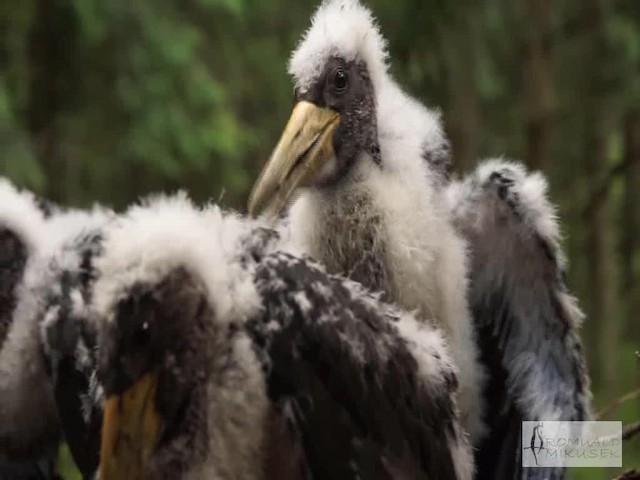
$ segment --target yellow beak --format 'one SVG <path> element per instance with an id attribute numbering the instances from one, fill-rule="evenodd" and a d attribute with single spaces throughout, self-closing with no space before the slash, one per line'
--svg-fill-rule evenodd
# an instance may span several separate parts
<path id="1" fill-rule="evenodd" d="M 319 107 L 309 102 L 300 101 L 296 105 L 281 137 L 270 159 L 266 164 L 250 195 L 248 207 L 250 216 L 256 216 L 263 209 L 268 209 L 269 215 L 276 216 L 286 207 L 296 189 L 307 185 L 320 171 L 325 162 L 334 156 L 333 145 L 333 135 L 339 123 L 339 114 L 332 110 Z"/>
<path id="2" fill-rule="evenodd" d="M 154 406 L 157 377 L 156 373 L 148 373 L 143 376 L 131 387 L 120 395 L 110 396 L 107 400 L 104 411 L 102 430 L 99 479 L 104 480 L 141 480 L 148 478 L 148 467 L 150 459 L 158 443 L 161 433 L 161 420 Z"/>

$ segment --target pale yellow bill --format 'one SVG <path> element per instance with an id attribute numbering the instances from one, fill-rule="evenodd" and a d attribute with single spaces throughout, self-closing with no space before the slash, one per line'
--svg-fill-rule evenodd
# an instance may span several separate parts
<path id="1" fill-rule="evenodd" d="M 141 480 L 148 478 L 148 464 L 160 438 L 162 427 L 162 422 L 154 407 L 157 375 L 153 373 L 148 373 L 143 376 L 131 387 L 120 395 L 112 395 L 106 401 L 103 418 L 100 461 L 100 480 Z"/>
<path id="2" fill-rule="evenodd" d="M 263 169 L 250 195 L 248 207 L 250 216 L 256 216 L 266 208 L 269 214 L 277 216 L 287 205 L 297 188 L 307 185 L 319 173 L 326 161 L 333 157 L 333 135 L 339 123 L 339 114 L 333 110 L 319 107 L 307 101 L 302 101 L 297 103 L 281 137 L 271 157 Z"/>

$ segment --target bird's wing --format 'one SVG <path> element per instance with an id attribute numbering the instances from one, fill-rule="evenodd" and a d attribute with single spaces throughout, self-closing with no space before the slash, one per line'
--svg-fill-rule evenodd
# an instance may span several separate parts
<path id="1" fill-rule="evenodd" d="M 40 241 L 45 234 L 44 219 L 34 196 L 28 192 L 20 191 L 4 179 L 0 179 L 0 479 L 45 479 L 54 477 L 54 466 L 59 432 L 53 402 L 45 381 L 46 377 L 40 357 L 36 325 L 25 318 L 21 300 L 25 295 L 25 278 L 30 264 L 38 253 Z"/>
<path id="2" fill-rule="evenodd" d="M 264 258 L 256 271 L 257 284 L 264 301 L 263 315 L 247 324 L 262 360 L 267 376 L 269 394 L 301 443 L 308 471 L 315 478 L 340 478 L 407 479 L 412 478 L 465 479 L 471 476 L 472 462 L 467 443 L 459 428 L 453 398 L 457 382 L 454 369 L 442 338 L 438 332 L 418 324 L 411 316 L 387 306 L 352 282 L 328 275 L 310 262 L 282 253 L 275 253 Z"/>
<path id="3" fill-rule="evenodd" d="M 97 379 L 97 334 L 91 310 L 91 302 L 95 277 L 94 259 L 101 253 L 102 240 L 101 229 L 89 228 L 68 240 L 49 260 L 48 268 L 51 279 L 43 295 L 44 313 L 40 329 L 41 338 L 47 366 L 51 379 L 54 397 L 63 433 L 75 462 L 85 478 L 90 478 L 97 470 L 103 405 L 103 390 Z"/>
<path id="4" fill-rule="evenodd" d="M 473 314 L 482 358 L 489 375 L 485 389 L 486 412 L 485 417 L 489 432 L 476 457 L 480 478 L 562 478 L 562 469 L 520 469 L 520 429 L 522 420 L 586 420 L 589 416 L 589 396 L 588 379 L 578 330 L 583 316 L 574 297 L 567 291 L 563 275 L 565 261 L 559 245 L 559 234 L 554 210 L 546 197 L 547 183 L 539 173 L 529 174 L 520 165 L 490 160 L 463 182 L 451 184 L 447 193 L 455 225 L 468 241 L 471 255 L 469 301 Z"/>

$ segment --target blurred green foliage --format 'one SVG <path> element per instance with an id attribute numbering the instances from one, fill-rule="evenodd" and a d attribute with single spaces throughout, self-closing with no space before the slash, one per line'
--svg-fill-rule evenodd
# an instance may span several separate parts
<path id="1" fill-rule="evenodd" d="M 0 3 L 0 173 L 56 201 L 83 206 L 99 202 L 122 208 L 149 192 L 187 189 L 196 200 L 212 199 L 234 208 L 243 209 L 250 185 L 273 146 L 292 106 L 293 93 L 285 65 L 316 3 L 296 0 L 24 0 Z M 479 157 L 496 156 L 525 159 L 548 175 L 562 220 L 570 262 L 569 282 L 587 311 L 584 332 L 595 397 L 596 408 L 640 385 L 640 369 L 633 351 L 640 349 L 640 326 L 633 315 L 639 304 L 640 230 L 631 208 L 640 198 L 624 164 L 628 155 L 624 120 L 640 112 L 640 2 L 636 0 L 458 0 L 370 0 L 390 44 L 393 73 L 407 89 L 429 105 L 441 108 L 453 144 L 458 173 L 472 168 Z M 640 401 L 633 401 L 611 415 L 627 423 L 640 418 Z M 640 466 L 640 438 L 625 444 L 624 466 Z M 609 479 L 617 472 L 586 469 L 575 472 L 575 479 Z M 60 469 L 65 478 L 75 478 L 67 449 L 61 451 Z M 545 154 L 534 162 L 530 152 L 550 138 Z M 585 207 L 596 201 L 598 217 Z M 593 196 L 604 181 L 604 197 Z M 536 124 L 543 127 L 541 138 L 536 138 Z M 543 132 L 548 125 L 553 132 L 548 138 Z"/>

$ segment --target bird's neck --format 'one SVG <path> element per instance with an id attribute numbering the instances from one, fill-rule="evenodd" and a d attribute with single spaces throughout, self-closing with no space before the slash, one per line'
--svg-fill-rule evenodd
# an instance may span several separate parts
<path id="1" fill-rule="evenodd" d="M 441 223 L 447 221 L 439 214 L 438 197 L 428 187 L 425 180 L 417 187 L 408 183 L 402 174 L 381 168 L 370 162 L 360 162 L 353 170 L 351 178 L 328 188 L 307 190 L 292 207 L 291 224 L 294 241 L 308 254 L 325 266 L 329 272 L 346 276 L 362 284 L 370 290 L 383 292 L 387 300 L 394 301 L 408 309 L 421 311 L 424 318 L 443 318 L 441 297 L 438 293 L 439 276 L 432 269 L 439 257 L 440 244 L 437 236 L 432 233 L 443 231 Z"/>
<path id="2" fill-rule="evenodd" d="M 294 206 L 292 212 L 292 229 L 294 240 L 305 252 L 318 261 L 331 273 L 343 275 L 362 284 L 372 291 L 389 292 L 389 280 L 385 260 L 385 237 L 383 217 L 367 188 L 367 181 L 355 172 L 353 181 L 340 183 L 327 188 L 310 190 L 304 193 Z"/>
<path id="3" fill-rule="evenodd" d="M 442 190 L 429 187 L 423 175 L 410 181 L 401 173 L 385 170 L 384 165 L 382 169 L 373 168 L 359 181 L 323 189 L 308 190 L 302 194 L 291 210 L 291 230 L 294 242 L 306 253 L 325 266 L 329 272 L 344 275 L 361 283 L 370 290 L 383 292 L 387 300 L 394 301 L 407 310 L 417 310 L 422 318 L 438 324 L 449 333 L 454 343 L 461 334 L 461 322 L 469 321 L 466 301 L 466 249 L 464 242 L 455 232 L 449 220 Z"/>

